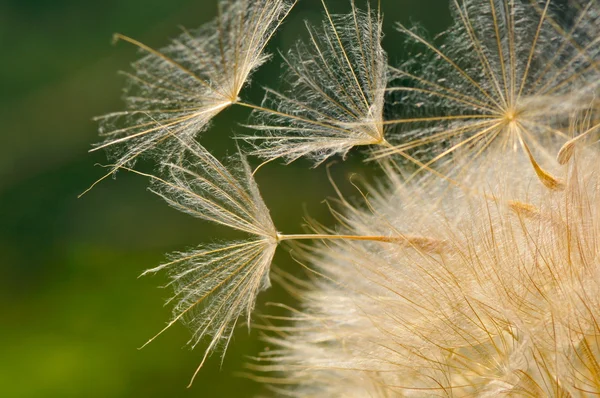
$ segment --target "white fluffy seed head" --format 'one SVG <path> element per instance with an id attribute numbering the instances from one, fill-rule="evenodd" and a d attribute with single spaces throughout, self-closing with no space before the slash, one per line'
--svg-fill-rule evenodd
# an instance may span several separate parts
<path id="1" fill-rule="evenodd" d="M 162 177 L 151 176 L 152 190 L 181 212 L 246 233 L 248 238 L 173 254 L 168 262 L 145 273 L 167 270 L 175 292 L 173 318 L 163 331 L 181 319 L 192 328 L 191 346 L 209 338 L 203 361 L 219 347 L 226 348 L 240 316 L 250 317 L 258 293 L 268 286 L 272 259 L 280 240 L 323 238 L 323 245 L 301 247 L 296 256 L 311 266 L 311 283 L 281 272 L 277 279 L 303 301 L 290 318 L 291 326 L 268 325 L 270 350 L 250 367 L 259 372 L 277 372 L 273 378 L 260 376 L 282 394 L 353 397 L 426 396 L 582 396 L 600 393 L 600 285 L 599 236 L 600 230 L 598 149 L 584 146 L 593 142 L 599 130 L 600 48 L 600 10 L 597 0 L 570 0 L 563 11 L 555 0 L 451 0 L 456 21 L 442 47 L 436 47 L 412 30 L 400 27 L 411 43 L 424 50 L 401 68 L 387 68 L 379 12 L 352 9 L 349 15 L 331 15 L 325 5 L 325 21 L 319 30 L 308 26 L 309 38 L 285 56 L 289 91 L 268 90 L 262 107 L 239 102 L 238 96 L 254 70 L 267 59 L 263 49 L 293 4 L 285 0 L 219 0 L 219 18 L 196 31 L 185 31 L 160 52 L 121 35 L 147 53 L 128 74 L 127 110 L 98 118 L 106 141 L 97 147 L 115 149 L 116 169 L 132 164 L 138 156 L 150 150 L 160 160 Z M 194 140 L 216 114 L 236 102 L 254 109 L 252 126 L 258 133 L 243 138 L 254 145 L 253 153 L 267 160 L 309 157 L 317 164 L 360 145 L 379 145 L 372 157 L 380 160 L 391 180 L 386 187 L 369 187 L 368 212 L 340 200 L 345 209 L 334 213 L 340 224 L 336 232 L 316 229 L 317 235 L 279 235 L 242 155 L 236 171 L 229 170 Z M 398 164 L 398 157 L 415 163 L 418 169 L 414 175 Z M 400 110 L 401 119 L 384 119 L 384 106 Z M 385 126 L 398 125 L 392 146 L 384 135 Z M 414 178 L 423 169 L 433 172 L 430 177 Z M 386 92 L 395 103 L 386 104 Z"/>
<path id="2" fill-rule="evenodd" d="M 494 397 L 502 395 L 555 396 L 584 396 L 600 393 L 600 347 L 598 343 L 600 307 L 600 175 L 597 150 L 579 148 L 561 174 L 565 182 L 564 191 L 553 191 L 535 183 L 537 176 L 527 165 L 527 156 L 516 156 L 510 163 L 498 152 L 496 172 L 505 176 L 510 183 L 497 186 L 482 182 L 474 187 L 485 193 L 480 195 L 454 187 L 423 188 L 421 184 L 394 183 L 371 198 L 369 210 L 347 209 L 344 233 L 366 235 L 421 236 L 410 245 L 340 241 L 323 243 L 319 248 L 307 249 L 301 261 L 312 268 L 314 283 L 298 283 L 290 277 L 286 285 L 303 300 L 301 308 L 292 312 L 285 326 L 269 325 L 268 351 L 249 367 L 268 379 L 279 393 L 291 396 L 365 397 L 416 396 L 475 396 Z M 419 245 L 425 238 L 439 245 Z"/>
<path id="3" fill-rule="evenodd" d="M 309 36 L 308 42 L 300 42 L 284 57 L 287 70 L 286 80 L 290 86 L 288 90 L 282 93 L 269 89 L 263 102 L 263 110 L 254 111 L 252 125 L 248 126 L 257 130 L 258 134 L 242 137 L 254 145 L 254 154 L 268 160 L 282 158 L 288 163 L 304 156 L 311 158 L 318 164 L 334 154 L 344 155 L 354 146 L 380 144 L 384 141 L 382 125 L 385 89 L 387 82 L 387 57 L 381 46 L 382 33 L 380 15 L 370 9 L 366 12 L 360 11 L 353 3 L 350 15 L 331 15 L 325 5 L 325 20 L 319 30 L 307 25 Z"/>

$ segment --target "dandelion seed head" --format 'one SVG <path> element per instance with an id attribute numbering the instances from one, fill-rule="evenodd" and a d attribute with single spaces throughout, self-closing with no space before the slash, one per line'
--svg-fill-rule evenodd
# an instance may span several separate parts
<path id="1" fill-rule="evenodd" d="M 318 28 L 307 24 L 308 37 L 284 55 L 286 89 L 268 90 L 260 107 L 239 99 L 254 70 L 268 59 L 265 47 L 295 2 L 288 0 L 218 0 L 218 18 L 197 30 L 184 32 L 159 51 L 122 35 L 115 36 L 139 47 L 145 54 L 127 75 L 126 110 L 98 118 L 105 141 L 96 147 L 112 150 L 116 169 L 124 168 L 151 178 L 151 190 L 176 209 L 197 218 L 235 230 L 245 236 L 230 242 L 216 242 L 170 255 L 167 262 L 144 273 L 167 272 L 172 289 L 173 318 L 156 337 L 180 320 L 192 328 L 191 347 L 208 341 L 200 367 L 217 349 L 225 350 L 241 317 L 249 324 L 258 293 L 270 286 L 271 276 L 300 301 L 299 309 L 287 307 L 289 317 L 264 317 L 265 340 L 270 347 L 249 366 L 255 376 L 282 395 L 359 397 L 420 396 L 585 396 L 600 393 L 600 208 L 600 174 L 597 143 L 600 132 L 600 7 L 597 0 L 450 0 L 455 23 L 448 31 L 431 41 L 418 31 L 398 25 L 414 55 L 400 67 L 389 67 L 382 45 L 382 18 L 379 10 L 360 11 L 352 0 L 350 14 L 332 15 L 323 0 L 324 20 Z M 352 147 L 369 146 L 388 178 L 365 187 L 362 205 L 355 205 L 340 195 L 329 203 L 338 226 L 329 229 L 309 219 L 314 234 L 279 234 L 242 152 L 226 167 L 195 140 L 217 114 L 234 104 L 253 109 L 250 125 L 257 133 L 242 138 L 252 145 L 251 153 L 269 161 L 279 158 L 289 163 L 306 156 L 317 165 L 334 155 L 345 156 Z M 281 270 L 270 275 L 274 253 L 281 241 L 294 242 L 294 257 L 307 273 L 307 281 Z M 161 166 L 154 176 L 129 169 L 140 155 L 150 153 Z M 313 246 L 298 242 L 318 240 Z"/>
<path id="2" fill-rule="evenodd" d="M 306 247 L 299 260 L 311 269 L 312 283 L 299 283 L 287 279 L 288 288 L 303 299 L 301 307 L 290 312 L 287 323 L 271 325 L 265 341 L 271 349 L 248 367 L 271 381 L 275 390 L 288 396 L 346 396 L 357 397 L 420 396 L 497 396 L 502 395 L 583 396 L 600 392 L 600 374 L 596 371 L 600 358 L 597 317 L 600 313 L 600 270 L 599 253 L 600 214 L 597 204 L 600 187 L 596 150 L 580 149 L 564 168 L 565 190 L 554 192 L 536 184 L 534 172 L 521 177 L 519 167 L 507 172 L 515 177 L 510 186 L 490 187 L 486 195 L 472 195 L 461 189 L 394 182 L 369 197 L 369 211 L 350 206 L 340 216 L 346 232 L 423 237 L 445 243 L 441 250 L 433 251 L 424 246 L 342 241 L 325 242 L 318 248 Z M 528 159 L 524 156 L 516 159 L 523 165 Z M 440 190 L 445 192 L 443 202 L 438 200 Z"/>

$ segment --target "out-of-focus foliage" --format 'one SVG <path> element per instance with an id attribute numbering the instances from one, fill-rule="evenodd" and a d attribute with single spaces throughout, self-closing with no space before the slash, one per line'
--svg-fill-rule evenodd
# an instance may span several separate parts
<path id="1" fill-rule="evenodd" d="M 157 310 L 171 292 L 154 288 L 168 281 L 161 276 L 135 279 L 144 270 L 162 263 L 163 253 L 192 247 L 199 242 L 240 237 L 168 209 L 159 198 L 145 191 L 146 180 L 120 172 L 116 181 L 106 180 L 81 199 L 76 197 L 106 170 L 91 165 L 105 162 L 104 153 L 86 153 L 97 139 L 97 127 L 90 118 L 120 109 L 122 80 L 115 71 L 127 69 L 139 56 L 135 48 L 122 43 L 115 47 L 110 45 L 111 36 L 117 31 L 159 48 L 180 33 L 178 25 L 194 28 L 214 18 L 216 0 L 110 0 L 101 2 L 74 0 L 0 0 L 0 46 L 3 56 L 0 65 L 0 113 L 2 141 L 0 155 L 0 395 L 8 397 L 104 397 L 253 396 L 262 387 L 233 373 L 243 370 L 246 355 L 258 354 L 262 343 L 242 328 L 237 331 L 222 368 L 218 360 L 207 362 L 190 390 L 184 389 L 203 354 L 184 347 L 190 333 L 179 325 L 143 350 L 135 350 L 164 326 L 170 309 Z M 319 202 L 333 192 L 323 171 L 309 169 L 306 162 L 284 168 L 275 164 L 264 167 L 257 179 L 278 228 L 296 231 L 303 218 L 303 203 L 312 217 L 327 222 L 327 208 Z M 448 9 L 446 0 L 383 0 L 384 32 L 393 32 L 392 21 L 408 22 L 408 17 L 425 22 L 433 33 L 448 25 Z M 218 116 L 202 142 L 222 153 L 233 153 L 232 130 L 242 131 L 232 120 L 244 120 L 248 111 L 231 109 Z M 300 4 L 271 45 L 287 51 L 299 36 L 305 33 L 303 20 L 320 16 L 321 6 L 317 0 L 306 0 Z M 261 83 L 280 73 L 281 60 L 276 57 L 254 76 Z M 259 312 L 266 301 L 287 301 L 281 290 L 273 289 L 259 299 Z M 344 181 L 357 164 L 348 163 L 333 169 L 337 181 Z M 295 266 L 284 253 L 275 257 L 275 264 L 292 272 Z M 260 86 L 253 85 L 247 95 L 261 100 Z M 389 39 L 390 57 L 399 57 L 400 49 Z M 344 9 L 347 1 L 328 1 L 332 9 Z"/>

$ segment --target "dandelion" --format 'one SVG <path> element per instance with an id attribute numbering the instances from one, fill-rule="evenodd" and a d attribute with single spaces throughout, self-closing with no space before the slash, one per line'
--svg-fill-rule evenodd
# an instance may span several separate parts
<path id="1" fill-rule="evenodd" d="M 390 138 L 396 145 L 375 150 L 373 159 L 407 153 L 422 161 L 421 168 L 437 167 L 459 173 L 464 164 L 458 164 L 452 155 L 459 154 L 468 162 L 495 146 L 503 148 L 507 154 L 520 148 L 526 153 L 541 182 L 551 189 L 559 189 L 563 185 L 539 164 L 538 159 L 551 157 L 546 149 L 549 143 L 565 140 L 564 128 L 569 116 L 586 109 L 592 101 L 598 111 L 597 93 L 600 87 L 599 59 L 600 55 L 600 11 L 597 1 L 574 2 L 568 13 L 563 13 L 557 2 L 546 0 L 542 2 L 452 0 L 456 22 L 445 35 L 445 44 L 439 48 L 413 30 L 398 24 L 399 29 L 415 47 L 425 49 L 400 68 L 392 68 L 396 84 L 388 90 L 407 116 L 393 122 L 400 128 Z"/>
<path id="2" fill-rule="evenodd" d="M 381 16 L 369 8 L 366 13 L 358 10 L 352 0 L 351 4 L 352 10 L 349 15 L 331 15 L 323 0 L 326 18 L 320 30 L 307 24 L 309 43 L 300 42 L 284 58 L 287 69 L 286 81 L 290 84 L 289 91 L 282 93 L 269 89 L 261 107 L 255 107 L 254 122 L 250 127 L 262 133 L 243 137 L 246 141 L 253 143 L 255 148 L 252 153 L 268 160 L 283 158 L 289 163 L 303 156 L 311 157 L 318 164 L 334 154 L 345 155 L 352 147 L 364 145 L 376 145 L 384 143 L 383 119 L 384 97 L 387 80 L 387 57 L 380 44 L 382 36 Z"/>
<path id="3" fill-rule="evenodd" d="M 218 20 L 194 32 L 185 32 L 160 52 L 119 35 L 148 53 L 129 74 L 128 111 L 105 116 L 100 122 L 107 141 L 97 148 L 122 148 L 112 171 L 123 168 L 150 178 L 151 190 L 175 208 L 194 217 L 235 230 L 246 237 L 172 254 L 167 262 L 144 273 L 167 272 L 174 290 L 172 319 L 149 343 L 179 321 L 192 328 L 191 347 L 207 342 L 201 363 L 191 381 L 211 354 L 226 349 L 241 318 L 250 326 L 257 296 L 275 280 L 300 302 L 296 307 L 279 304 L 289 315 L 263 315 L 260 328 L 268 348 L 248 365 L 250 375 L 283 396 L 389 397 L 394 396 L 588 396 L 600 394 L 600 207 L 600 174 L 597 143 L 600 116 L 600 9 L 597 0 L 450 0 L 456 21 L 439 47 L 412 29 L 398 26 L 416 53 L 401 67 L 389 67 L 382 45 L 381 9 L 360 11 L 352 0 L 350 14 L 332 15 L 323 0 L 325 19 L 320 29 L 308 25 L 308 38 L 285 55 L 287 91 L 268 90 L 261 106 L 243 102 L 238 96 L 252 73 L 266 58 L 263 49 L 294 3 L 282 0 L 220 0 Z M 253 110 L 249 126 L 258 132 L 241 138 L 252 145 L 251 153 L 267 161 L 282 159 L 288 163 L 307 156 L 318 165 L 333 155 L 345 156 L 354 146 L 368 146 L 387 176 L 361 190 L 363 205 L 351 204 L 333 184 L 339 197 L 328 202 L 338 224 L 329 228 L 309 219 L 310 233 L 284 234 L 277 230 L 242 151 L 226 167 L 194 139 L 217 113 L 234 104 Z M 289 242 L 306 277 L 270 268 L 280 243 Z M 147 151 L 161 164 L 156 176 L 130 169 L 136 158 Z"/>
<path id="4" fill-rule="evenodd" d="M 374 196 L 363 213 L 348 208 L 345 224 L 349 231 L 371 234 L 387 228 L 407 234 L 418 232 L 445 244 L 436 251 L 414 246 L 383 245 L 377 242 L 337 241 L 306 248 L 302 258 L 312 276 L 312 282 L 299 280 L 283 272 L 278 276 L 302 305 L 300 309 L 290 309 L 288 317 L 266 316 L 262 326 L 269 349 L 249 365 L 253 378 L 269 385 L 280 396 L 377 397 L 404 396 L 532 396 L 539 397 L 590 396 L 600 393 L 600 354 L 598 317 L 600 313 L 599 213 L 597 204 L 600 187 L 597 150 L 582 149 L 576 152 L 563 171 L 565 190 L 557 192 L 530 184 L 537 177 L 533 170 L 524 177 L 519 167 L 507 172 L 514 178 L 509 195 L 469 196 L 454 188 L 441 206 L 423 200 L 436 192 L 424 191 L 420 183 L 390 187 Z M 517 163 L 529 162 L 524 153 Z"/>
<path id="5" fill-rule="evenodd" d="M 294 4 L 286 0 L 218 0 L 219 15 L 216 20 L 193 31 L 184 30 L 182 34 L 163 49 L 155 50 L 133 39 L 120 35 L 115 35 L 115 40 L 124 40 L 140 48 L 147 55 L 133 64 L 133 73 L 124 72 L 129 84 L 126 93 L 127 111 L 113 113 L 97 118 L 100 124 L 100 135 L 107 138 L 95 150 L 106 148 L 111 150 L 116 160 L 114 171 L 125 165 L 131 165 L 138 156 L 157 147 L 169 149 L 169 143 L 177 146 L 179 141 L 171 139 L 175 136 L 188 143 L 206 128 L 213 117 L 239 100 L 239 93 L 248 82 L 252 73 L 269 58 L 264 52 L 265 47 Z"/>

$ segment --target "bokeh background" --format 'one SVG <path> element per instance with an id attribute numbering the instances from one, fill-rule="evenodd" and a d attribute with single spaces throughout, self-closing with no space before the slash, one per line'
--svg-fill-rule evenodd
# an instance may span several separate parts
<path id="1" fill-rule="evenodd" d="M 137 278 L 141 272 L 162 262 L 165 253 L 228 237 L 229 232 L 176 212 L 146 190 L 145 179 L 120 172 L 116 180 L 106 180 L 81 199 L 76 197 L 105 172 L 93 164 L 106 162 L 103 153 L 86 153 L 98 138 L 92 117 L 123 108 L 120 98 L 123 79 L 116 74 L 139 56 L 135 48 L 125 43 L 111 46 L 112 34 L 119 31 L 158 49 L 179 33 L 179 26 L 196 27 L 216 16 L 215 0 L 0 0 L 0 343 L 0 397 L 248 397 L 267 392 L 261 385 L 238 375 L 248 356 L 256 355 L 263 347 L 255 332 L 242 328 L 237 332 L 223 363 L 214 355 L 189 390 L 185 388 L 202 356 L 202 348 L 192 351 L 184 345 L 191 334 L 179 324 L 141 351 L 136 349 L 163 327 L 171 311 L 162 305 L 171 292 L 156 287 L 166 282 L 162 276 Z M 332 221 L 322 200 L 334 194 L 323 167 L 311 170 L 309 163 L 298 162 L 290 166 L 273 164 L 261 170 L 257 179 L 279 229 L 291 233 L 300 231 L 306 213 L 327 224 Z M 383 42 L 392 63 L 402 57 L 401 38 L 393 29 L 394 21 L 420 23 L 434 35 L 449 26 L 448 0 L 382 0 L 386 36 Z M 323 8 L 318 0 L 301 0 L 269 48 L 286 50 L 304 33 L 304 20 L 321 21 Z M 246 121 L 247 111 L 233 108 L 219 115 L 210 131 L 202 137 L 202 143 L 221 156 L 233 150 L 231 135 L 244 130 L 237 123 Z M 277 56 L 257 73 L 244 97 L 257 102 L 261 99 L 261 84 L 276 88 L 280 62 Z M 349 161 L 332 167 L 334 179 L 352 195 L 348 176 L 356 172 L 367 178 L 375 171 L 361 163 L 360 153 L 353 153 Z M 263 312 L 267 301 L 290 301 L 284 292 L 275 287 L 261 296 L 258 310 Z M 293 272 L 296 266 L 282 249 L 276 257 L 277 265 Z M 327 0 L 333 12 L 348 10 L 348 0 Z"/>

